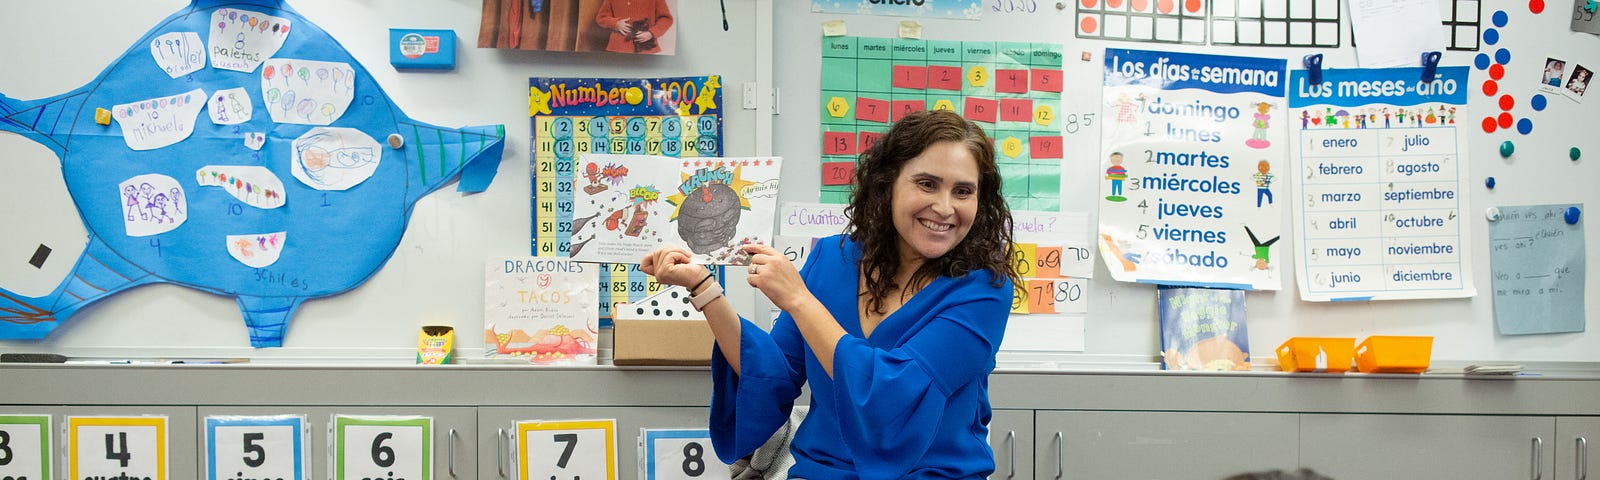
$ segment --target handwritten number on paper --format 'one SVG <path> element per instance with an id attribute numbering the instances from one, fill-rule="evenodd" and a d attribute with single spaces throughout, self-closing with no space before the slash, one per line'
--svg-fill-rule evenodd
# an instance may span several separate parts
<path id="1" fill-rule="evenodd" d="M 113 435 L 109 433 L 105 435 L 106 451 L 106 459 L 111 460 L 119 460 L 121 468 L 127 468 L 131 460 L 131 454 L 128 449 L 126 432 L 117 432 L 116 435 L 120 445 L 120 452 L 113 442 Z"/>
<path id="2" fill-rule="evenodd" d="M 265 433 L 245 433 L 243 436 L 243 448 L 245 455 L 242 460 L 248 467 L 255 468 L 262 466 L 266 460 L 266 451 L 264 447 L 254 442 L 265 439 Z M 254 459 L 249 455 L 254 454 Z"/>
<path id="3" fill-rule="evenodd" d="M 566 468 L 566 467 L 577 444 L 578 436 L 572 433 L 567 433 L 563 434 L 554 434 L 554 441 L 567 443 L 566 444 L 557 462 L 557 468 Z"/>
<path id="4" fill-rule="evenodd" d="M 371 454 L 374 464 L 380 467 L 386 468 L 390 467 L 394 464 L 396 459 L 394 450 L 387 446 L 382 445 L 383 442 L 393 437 L 393 433 L 389 432 L 384 432 L 377 435 L 374 439 L 371 449 Z"/>

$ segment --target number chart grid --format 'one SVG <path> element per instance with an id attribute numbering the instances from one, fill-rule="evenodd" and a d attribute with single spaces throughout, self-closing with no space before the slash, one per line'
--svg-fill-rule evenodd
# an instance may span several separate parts
<path id="1" fill-rule="evenodd" d="M 649 79 L 600 79 L 530 78 L 530 120 L 533 133 L 532 150 L 533 215 L 532 250 L 535 256 L 569 257 L 574 225 L 581 225 L 589 219 L 574 219 L 576 189 L 614 178 L 612 167 L 576 172 L 577 158 L 592 153 L 656 155 L 678 158 L 721 156 L 722 148 L 720 80 L 718 76 Z M 600 327 L 610 327 L 614 303 L 632 303 L 662 290 L 662 286 L 640 270 L 637 264 L 599 264 Z"/>
<path id="2" fill-rule="evenodd" d="M 1338 47 L 1340 43 L 1340 27 L 1341 13 L 1339 0 L 1295 0 L 1281 1 L 1259 0 L 1212 0 L 1210 16 L 1211 45 L 1224 45 L 1311 47 Z"/>
<path id="3" fill-rule="evenodd" d="M 1204 45 L 1207 40 L 1207 19 L 1206 0 L 1140 0 L 1078 0 L 1076 7 L 1076 37 L 1083 38 L 1155 43 Z M 1230 2 L 1239 0 L 1218 0 Z"/>
<path id="4" fill-rule="evenodd" d="M 1481 47 L 1480 40 L 1482 31 L 1481 4 L 1480 0 L 1451 0 L 1448 14 L 1442 12 L 1441 25 L 1446 31 L 1446 37 L 1449 39 L 1446 48 L 1455 51 L 1479 51 Z M 1356 45 L 1353 28 L 1350 33 L 1351 37 L 1351 47 Z"/>
<path id="5" fill-rule="evenodd" d="M 887 131 L 891 123 L 912 112 L 934 109 L 954 111 L 979 124 L 996 142 L 995 154 L 1002 180 L 1004 195 L 1012 209 L 1055 211 L 1060 209 L 1061 160 L 1063 155 L 1061 124 L 1058 120 L 1062 88 L 1062 61 L 1060 44 L 942 41 L 839 36 L 823 38 L 822 79 L 822 169 L 821 204 L 847 204 L 858 155 L 872 146 Z"/>

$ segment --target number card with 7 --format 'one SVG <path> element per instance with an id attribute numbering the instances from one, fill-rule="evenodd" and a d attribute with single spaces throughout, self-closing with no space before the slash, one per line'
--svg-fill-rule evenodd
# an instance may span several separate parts
<path id="1" fill-rule="evenodd" d="M 516 423 L 516 480 L 544 480 L 548 479 L 567 480 L 613 480 L 617 479 L 616 434 L 616 419 L 598 420 L 524 421 Z"/>

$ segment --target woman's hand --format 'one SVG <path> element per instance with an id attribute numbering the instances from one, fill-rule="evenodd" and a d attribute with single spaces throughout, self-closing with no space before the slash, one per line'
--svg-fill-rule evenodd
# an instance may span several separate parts
<path id="1" fill-rule="evenodd" d="M 654 38 L 654 34 L 647 30 L 640 30 L 633 36 L 634 42 L 646 42 Z"/>
<path id="2" fill-rule="evenodd" d="M 741 247 L 744 252 L 751 254 L 747 280 L 750 285 L 758 289 L 779 308 L 785 311 L 793 312 L 805 302 L 816 301 L 791 261 L 780 252 L 769 246 L 760 244 L 751 244 Z"/>
<path id="3" fill-rule="evenodd" d="M 624 38 L 630 38 L 634 36 L 634 32 L 629 19 L 625 17 L 617 19 L 616 24 L 616 29 Z"/>
<path id="4" fill-rule="evenodd" d="M 695 287 L 697 283 L 705 279 L 709 272 L 705 267 L 691 263 L 691 253 L 681 247 L 667 246 L 648 253 L 641 262 L 641 270 L 654 277 L 661 283 L 689 288 Z"/>

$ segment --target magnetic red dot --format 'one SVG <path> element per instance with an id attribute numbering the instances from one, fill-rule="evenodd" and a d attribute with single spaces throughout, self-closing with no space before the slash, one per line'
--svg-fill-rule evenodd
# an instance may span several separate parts
<path id="1" fill-rule="evenodd" d="M 1107 6 L 1114 9 L 1121 8 L 1123 0 L 1107 0 Z"/>
<path id="2" fill-rule="evenodd" d="M 1157 0 L 1157 6 L 1160 13 L 1165 14 L 1170 14 L 1175 7 L 1174 0 Z"/>
<path id="3" fill-rule="evenodd" d="M 1514 107 L 1515 103 L 1514 98 L 1509 94 L 1507 95 L 1502 95 L 1499 99 L 1499 105 L 1502 110 L 1510 111 Z"/>
<path id="4" fill-rule="evenodd" d="M 1510 128 L 1513 123 L 1513 119 L 1512 115 L 1508 112 L 1502 112 L 1498 117 L 1498 124 L 1500 128 Z"/>
<path id="5" fill-rule="evenodd" d="M 1091 8 L 1089 9 L 1095 8 L 1099 0 L 1082 0 L 1081 3 L 1084 8 Z"/>
<path id="6" fill-rule="evenodd" d="M 1493 64 L 1488 70 L 1489 75 L 1492 79 L 1497 80 L 1502 79 L 1505 70 L 1503 64 Z"/>
<path id="7" fill-rule="evenodd" d="M 1132 0 L 1130 4 L 1133 11 L 1140 12 L 1145 12 L 1149 7 L 1149 0 Z"/>
<path id="8" fill-rule="evenodd" d="M 1200 12 L 1203 6 L 1203 2 L 1200 0 L 1187 0 L 1184 5 L 1186 10 L 1192 13 L 1196 13 Z"/>
<path id="9" fill-rule="evenodd" d="M 1493 80 L 1486 80 L 1483 84 L 1482 89 L 1483 93 L 1487 96 L 1492 96 L 1498 91 L 1498 87 L 1497 83 Z"/>
<path id="10" fill-rule="evenodd" d="M 1094 17 L 1089 16 L 1085 16 L 1080 22 L 1081 31 L 1087 34 L 1093 34 L 1097 28 L 1097 22 Z"/>
<path id="11" fill-rule="evenodd" d="M 1485 133 L 1493 133 L 1497 128 L 1497 126 L 1495 118 L 1491 116 L 1492 117 L 1485 117 L 1482 123 L 1482 127 Z"/>
<path id="12" fill-rule="evenodd" d="M 1543 0 L 1531 0 L 1529 3 L 1529 9 L 1532 13 L 1537 14 L 1542 13 L 1545 7 L 1545 4 Z"/>

